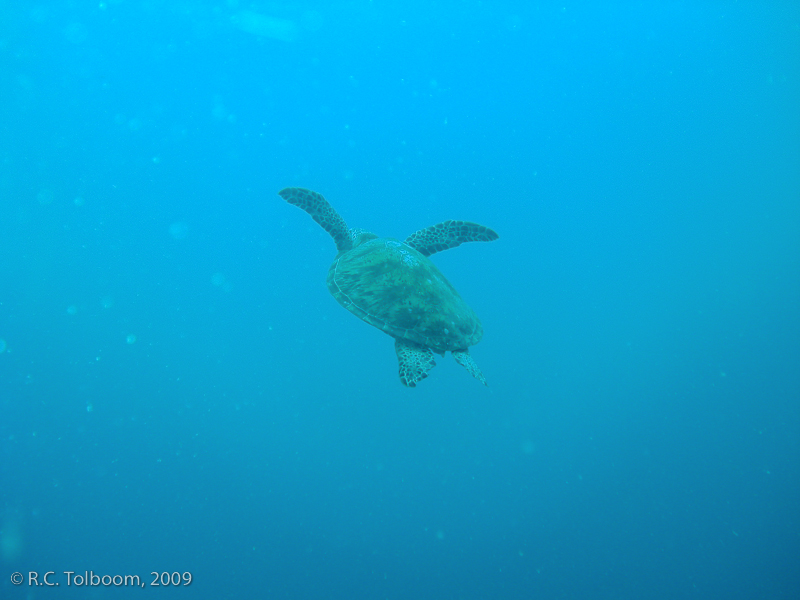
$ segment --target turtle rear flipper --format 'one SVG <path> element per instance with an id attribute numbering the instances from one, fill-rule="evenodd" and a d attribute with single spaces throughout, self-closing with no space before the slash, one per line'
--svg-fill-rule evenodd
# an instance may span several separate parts
<path id="1" fill-rule="evenodd" d="M 339 252 L 347 251 L 353 247 L 353 239 L 344 220 L 339 214 L 321 194 L 307 189 L 294 187 L 295 188 L 286 188 L 277 193 L 289 203 L 299 207 L 309 214 L 313 219 L 329 233 L 335 242 Z"/>
<path id="2" fill-rule="evenodd" d="M 437 252 L 456 247 L 466 242 L 481 241 L 493 241 L 499 238 L 498 234 L 491 229 L 473 222 L 450 220 L 422 229 L 412 234 L 404 242 L 425 256 L 429 256 Z"/>
<path id="3" fill-rule="evenodd" d="M 471 375 L 487 386 L 489 386 L 483 374 L 469 353 L 468 349 L 463 349 L 465 350 L 452 351 L 452 355 L 458 363 L 466 368 Z"/>
<path id="4" fill-rule="evenodd" d="M 409 341 L 396 338 L 395 343 L 395 348 L 399 363 L 399 375 L 402 384 L 408 387 L 415 387 L 418 382 L 427 377 L 428 372 L 436 365 L 432 351 L 428 348 Z"/>

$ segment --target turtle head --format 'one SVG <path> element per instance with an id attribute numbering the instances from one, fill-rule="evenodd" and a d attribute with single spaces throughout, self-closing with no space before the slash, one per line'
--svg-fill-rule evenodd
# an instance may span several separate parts
<path id="1" fill-rule="evenodd" d="M 360 228 L 353 228 L 348 231 L 350 238 L 352 241 L 352 248 L 356 248 L 362 244 L 378 237 L 378 236 L 372 233 Z"/>

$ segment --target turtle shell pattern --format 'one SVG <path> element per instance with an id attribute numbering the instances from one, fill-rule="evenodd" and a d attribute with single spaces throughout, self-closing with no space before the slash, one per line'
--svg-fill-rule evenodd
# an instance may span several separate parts
<path id="1" fill-rule="evenodd" d="M 392 336 L 425 346 L 440 354 L 446 351 L 463 350 L 478 343 L 483 335 L 482 325 L 476 315 L 431 260 L 405 243 L 389 238 L 379 238 L 368 241 L 340 254 L 329 269 L 327 283 L 329 290 L 339 303 L 361 319 Z"/>

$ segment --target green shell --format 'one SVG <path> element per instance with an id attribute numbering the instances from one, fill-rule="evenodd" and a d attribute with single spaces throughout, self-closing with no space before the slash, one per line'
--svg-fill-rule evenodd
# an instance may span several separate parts
<path id="1" fill-rule="evenodd" d="M 405 243 L 389 238 L 380 238 L 370 240 L 340 254 L 329 269 L 327 283 L 329 290 L 339 303 L 361 319 L 396 338 L 407 340 L 426 347 L 440 354 L 449 351 L 463 350 L 479 342 L 483 334 L 482 325 L 473 310 L 468 306 L 455 289 L 429 258 Z"/>

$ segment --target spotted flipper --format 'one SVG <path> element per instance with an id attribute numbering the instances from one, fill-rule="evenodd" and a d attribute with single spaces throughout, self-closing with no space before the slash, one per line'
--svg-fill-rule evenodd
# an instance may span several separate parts
<path id="1" fill-rule="evenodd" d="M 435 363 L 432 351 L 428 348 L 406 340 L 395 339 L 395 348 L 399 363 L 399 375 L 402 384 L 408 387 L 415 387 L 418 382 L 427 377 L 428 373 L 435 365 Z"/>
<path id="2" fill-rule="evenodd" d="M 456 361 L 461 365 L 466 368 L 471 375 L 487 386 L 489 386 L 484 376 L 466 348 L 465 350 L 453 351 L 452 354 Z"/>
<path id="3" fill-rule="evenodd" d="M 406 239 L 405 243 L 418 251 L 426 257 L 438 252 L 456 247 L 466 242 L 479 241 L 492 241 L 499 238 L 498 234 L 491 229 L 473 222 L 449 220 L 415 232 Z"/>
<path id="4" fill-rule="evenodd" d="M 351 249 L 353 245 L 353 238 L 344 220 L 321 194 L 304 188 L 285 188 L 278 193 L 284 200 L 304 210 L 321 226 L 328 232 L 335 241 L 338 251 L 342 252 Z"/>

